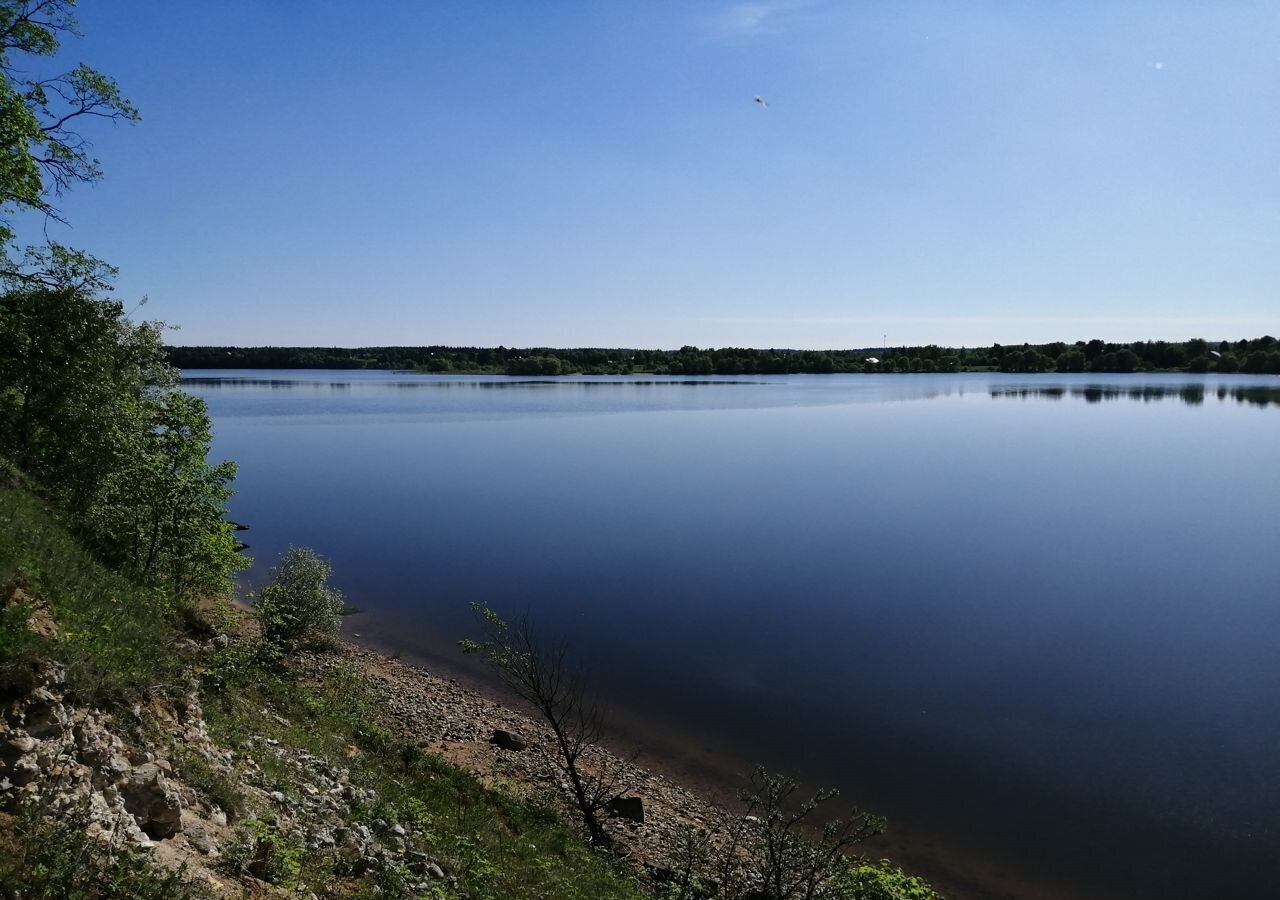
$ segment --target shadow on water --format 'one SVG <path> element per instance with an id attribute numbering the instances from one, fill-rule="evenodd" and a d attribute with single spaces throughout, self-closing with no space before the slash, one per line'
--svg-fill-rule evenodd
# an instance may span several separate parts
<path id="1" fill-rule="evenodd" d="M 1099 385 L 1036 387 L 999 387 L 990 389 L 990 396 L 994 399 L 1006 398 L 1060 400 L 1069 397 L 1082 400 L 1091 404 L 1121 400 L 1127 400 L 1145 403 L 1162 401 L 1167 398 L 1175 398 L 1189 406 L 1202 406 L 1210 394 L 1204 384 L 1168 385 L 1148 385 L 1123 388 L 1109 385 Z M 1211 394 L 1220 402 L 1232 401 L 1259 407 L 1266 407 L 1274 404 L 1280 406 L 1280 387 L 1250 386 L 1218 386 Z"/>

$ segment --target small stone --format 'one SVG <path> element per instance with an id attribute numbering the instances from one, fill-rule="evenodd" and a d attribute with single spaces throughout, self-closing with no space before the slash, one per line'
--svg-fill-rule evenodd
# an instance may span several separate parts
<path id="1" fill-rule="evenodd" d="M 181 829 L 189 844 L 200 853 L 206 856 L 216 852 L 216 846 L 213 841 L 204 822 L 197 816 L 189 812 L 184 812 L 181 817 Z"/>
<path id="2" fill-rule="evenodd" d="M 24 755 L 31 752 L 35 749 L 39 742 L 35 739 L 27 735 L 20 735 L 10 739 L 5 744 L 2 755 L 16 757 Z"/>
<path id="3" fill-rule="evenodd" d="M 504 750 L 513 751 L 522 751 L 527 749 L 527 743 L 522 737 L 509 731 L 499 729 L 494 731 L 489 741 Z"/>
<path id="4" fill-rule="evenodd" d="M 40 767 L 34 753 L 20 758 L 12 766 L 7 780 L 11 780 L 13 785 L 21 787 L 33 783 L 40 777 Z"/>
<path id="5" fill-rule="evenodd" d="M 614 815 L 640 824 L 644 824 L 644 813 L 642 797 L 616 797 L 609 801 L 608 808 Z"/>
<path id="6" fill-rule="evenodd" d="M 110 758 L 103 764 L 97 768 L 94 780 L 95 785 L 99 785 L 106 789 L 112 784 L 120 781 L 126 777 L 130 771 L 130 764 L 124 758 L 116 756 Z"/>

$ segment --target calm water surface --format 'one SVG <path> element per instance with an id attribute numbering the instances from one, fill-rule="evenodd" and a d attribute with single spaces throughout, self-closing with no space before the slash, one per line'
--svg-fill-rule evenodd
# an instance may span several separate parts
<path id="1" fill-rule="evenodd" d="M 1280 380 L 1273 377 L 920 375 L 520 380 L 327 371 L 187 371 L 187 388 L 208 400 L 216 425 L 215 453 L 241 463 L 233 516 L 251 526 L 252 587 L 288 544 L 311 545 L 331 558 L 348 597 L 371 614 L 361 626 L 410 652 L 435 653 L 471 630 L 468 602 L 533 613 L 544 628 L 575 643 L 611 703 L 696 735 L 701 749 L 752 759 L 845 788 L 845 797 L 922 837 L 911 850 L 957 889 L 977 880 L 971 897 L 1014 893 L 1002 877 L 1082 896 L 1193 897 L 1267 894 L 1280 880 L 1280 467 Z"/>

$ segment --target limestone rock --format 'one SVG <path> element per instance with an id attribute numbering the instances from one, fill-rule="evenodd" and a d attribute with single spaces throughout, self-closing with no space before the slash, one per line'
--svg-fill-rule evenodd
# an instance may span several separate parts
<path id="1" fill-rule="evenodd" d="M 216 846 L 204 821 L 194 814 L 185 810 L 181 815 L 181 830 L 190 845 L 199 852 L 206 856 L 216 852 Z"/>
<path id="2" fill-rule="evenodd" d="M 9 739 L 0 749 L 0 757 L 19 757 L 29 753 L 36 749 L 38 741 L 28 735 L 18 735 Z"/>
<path id="3" fill-rule="evenodd" d="M 182 809 L 178 795 L 169 785 L 160 767 L 154 763 L 148 762 L 134 768 L 121 786 L 126 810 L 133 815 L 139 827 L 151 838 L 161 839 L 174 835 L 179 829 Z"/>

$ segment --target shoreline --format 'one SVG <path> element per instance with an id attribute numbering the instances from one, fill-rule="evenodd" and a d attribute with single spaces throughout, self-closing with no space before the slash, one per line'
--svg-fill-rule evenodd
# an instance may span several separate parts
<path id="1" fill-rule="evenodd" d="M 553 805 L 573 819 L 554 759 L 554 740 L 545 726 L 492 695 L 438 670 L 432 671 L 345 638 L 334 655 L 310 657 L 306 666 L 319 673 L 344 662 L 359 672 L 364 683 L 404 737 L 478 778 L 486 786 L 503 789 L 519 797 Z M 714 833 L 725 832 L 731 819 L 727 810 L 635 760 L 627 759 L 600 745 L 585 752 L 582 765 L 588 771 L 598 766 L 620 762 L 625 770 L 623 794 L 642 797 L 644 808 L 644 824 L 616 817 L 608 819 L 610 832 L 621 854 L 637 867 L 673 868 L 680 828 L 690 826 Z M 528 743 L 527 750 L 501 750 L 489 740 L 497 729 L 517 734 Z"/>
<path id="2" fill-rule="evenodd" d="M 550 748 L 549 735 L 538 721 L 518 709 L 518 700 L 482 671 L 431 652 L 406 652 L 371 634 L 352 632 L 344 634 L 338 655 L 358 668 L 404 734 L 489 784 L 499 785 L 525 796 L 533 794 L 563 805 L 563 793 L 554 789 L 556 775 L 550 759 L 539 748 Z M 699 745 L 698 736 L 649 717 L 613 708 L 604 740 L 595 752 L 628 764 L 629 778 L 645 803 L 645 826 L 623 825 L 620 844 L 632 858 L 658 867 L 666 864 L 678 825 L 693 824 L 714 832 L 733 819 L 737 793 L 755 765 L 731 753 Z M 904 826 L 891 818 L 885 834 L 860 848 L 869 860 L 885 858 L 932 883 L 948 900 L 1111 900 L 1120 896 L 1088 887 L 1049 883 L 1018 871 L 1016 860 L 1002 860 L 978 843 L 965 847 L 953 837 Z M 517 753 L 499 751 L 487 742 L 494 728 L 539 737 L 529 741 L 531 750 Z M 830 808 L 835 816 L 847 811 L 837 799 Z M 801 795 L 822 786 L 802 781 Z"/>

